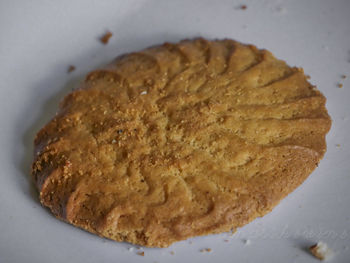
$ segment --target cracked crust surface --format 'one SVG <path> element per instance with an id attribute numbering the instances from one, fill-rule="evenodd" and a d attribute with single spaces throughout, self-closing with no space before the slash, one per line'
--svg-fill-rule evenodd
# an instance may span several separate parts
<path id="1" fill-rule="evenodd" d="M 49 207 L 55 216 L 83 229 L 111 239 L 152 247 L 166 247 L 174 242 L 194 236 L 224 232 L 244 225 L 252 220 L 269 212 L 282 199 L 302 183 L 315 168 L 326 150 L 325 136 L 332 124 L 325 107 L 325 97 L 307 81 L 302 69 L 290 67 L 267 51 L 231 40 L 215 40 L 196 39 L 182 41 L 176 44 L 169 43 L 119 57 L 106 67 L 92 72 L 87 76 L 82 86 L 65 97 L 56 116 L 37 135 L 35 142 L 35 157 L 32 168 L 32 174 L 40 193 L 40 199 L 43 205 Z"/>

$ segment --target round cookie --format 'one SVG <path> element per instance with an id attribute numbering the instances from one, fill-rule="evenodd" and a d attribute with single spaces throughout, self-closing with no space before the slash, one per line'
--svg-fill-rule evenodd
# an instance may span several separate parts
<path id="1" fill-rule="evenodd" d="M 40 201 L 51 210 L 55 216 L 83 229 L 111 239 L 152 247 L 167 247 L 173 242 L 196 236 L 223 232 L 242 226 L 267 213 L 306 179 L 315 168 L 326 151 L 325 136 L 332 124 L 325 107 L 325 97 L 307 81 L 302 69 L 290 67 L 267 51 L 231 40 L 215 40 L 196 39 L 182 41 L 176 44 L 165 44 L 119 57 L 108 66 L 89 73 L 82 86 L 65 97 L 56 116 L 37 134 L 35 141 L 35 157 L 31 172 L 40 192 Z"/>

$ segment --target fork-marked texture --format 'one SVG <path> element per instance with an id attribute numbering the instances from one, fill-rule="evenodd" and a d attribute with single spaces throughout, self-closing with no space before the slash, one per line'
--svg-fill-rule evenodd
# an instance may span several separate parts
<path id="1" fill-rule="evenodd" d="M 316 166 L 326 150 L 325 136 L 332 124 L 325 107 L 325 97 L 307 81 L 302 69 L 290 67 L 267 51 L 231 40 L 217 40 L 193 39 L 174 44 L 169 43 L 119 57 L 107 67 L 89 73 L 81 88 L 68 95 L 61 103 L 59 112 L 38 134 L 35 140 L 35 156 L 32 173 L 40 193 L 40 200 L 59 218 L 96 234 L 119 241 L 125 241 L 151 247 L 165 247 L 174 242 L 194 236 L 222 232 L 237 228 L 270 211 L 282 199 L 304 181 Z"/>

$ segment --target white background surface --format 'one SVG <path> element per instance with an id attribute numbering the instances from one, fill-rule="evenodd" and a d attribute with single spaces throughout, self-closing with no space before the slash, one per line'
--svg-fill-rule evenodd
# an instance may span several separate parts
<path id="1" fill-rule="evenodd" d="M 88 0 L 40 1 L 0 0 L 0 234 L 0 262 L 159 262 L 317 262 L 305 249 L 319 240 L 325 241 L 336 253 L 331 262 L 350 262 L 350 141 L 348 137 L 350 126 L 350 1 L 313 0 L 283 1 L 271 0 L 257 1 L 160 1 L 145 0 L 121 1 L 97 1 Z M 97 237 L 57 220 L 39 204 L 36 192 L 31 182 L 30 171 L 32 156 L 32 144 L 35 133 L 53 116 L 61 99 L 81 77 L 94 68 L 108 62 L 117 55 L 167 41 L 176 41 L 197 36 L 212 38 L 231 38 L 271 50 L 277 57 L 285 60 L 291 65 L 301 66 L 328 99 L 327 105 L 334 124 L 327 137 L 328 151 L 320 165 L 302 186 L 284 200 L 271 213 L 241 229 L 234 235 L 224 234 L 197 238 L 177 243 L 166 249 L 144 249 L 145 257 L 138 256 L 136 247 L 125 243 L 118 243 Z M 98 39 L 108 29 L 114 34 L 107 46 L 102 45 Z M 78 69 L 67 75 L 67 68 L 72 63 Z M 247 10 L 239 10 L 240 4 L 247 4 Z M 212 252 L 199 252 L 204 248 L 211 248 Z M 337 82 L 344 83 L 344 88 L 337 88 Z M 250 246 L 244 243 L 245 238 L 251 240 Z M 342 74 L 348 75 L 347 79 L 341 79 Z M 129 251 L 128 247 L 134 247 L 134 251 Z"/>

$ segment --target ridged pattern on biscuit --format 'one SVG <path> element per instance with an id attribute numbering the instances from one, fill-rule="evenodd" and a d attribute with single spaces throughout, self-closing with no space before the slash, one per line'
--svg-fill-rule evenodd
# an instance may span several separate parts
<path id="1" fill-rule="evenodd" d="M 325 108 L 325 97 L 309 83 L 301 69 L 290 67 L 267 51 L 230 40 L 207 41 L 203 39 L 184 40 L 177 44 L 166 44 L 122 56 L 105 68 L 94 71 L 88 75 L 82 87 L 68 95 L 62 102 L 58 114 L 38 134 L 35 140 L 36 150 L 32 173 L 39 190 L 41 202 L 52 210 L 56 216 L 84 229 L 118 241 L 126 241 L 147 246 L 165 247 L 172 243 L 192 236 L 223 232 L 239 227 L 268 212 L 284 197 L 302 183 L 317 165 L 326 150 L 325 137 L 332 123 Z"/>

